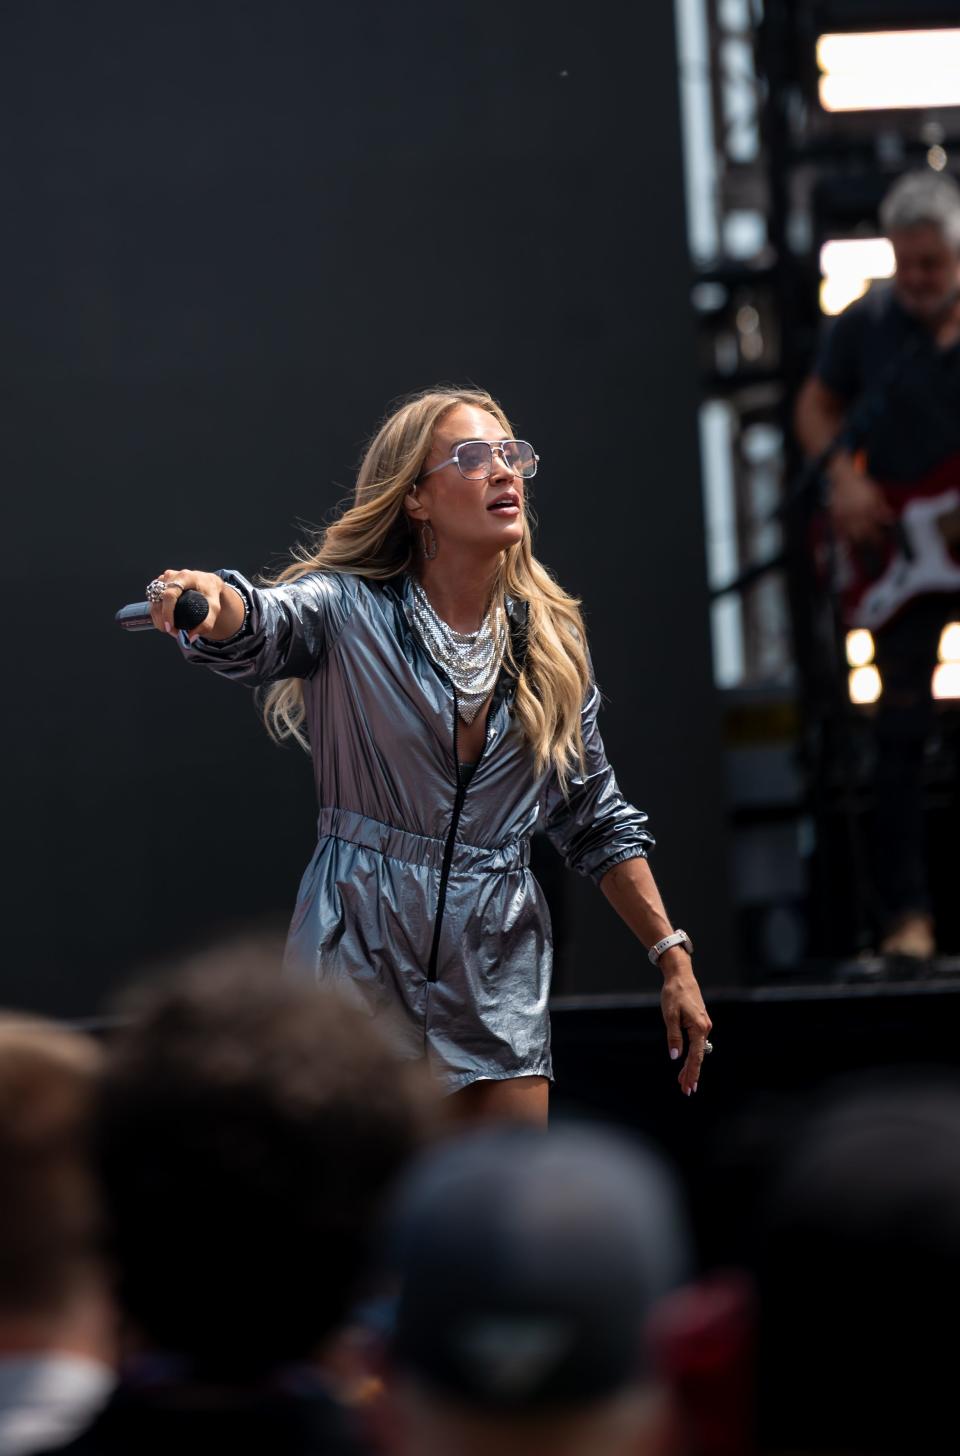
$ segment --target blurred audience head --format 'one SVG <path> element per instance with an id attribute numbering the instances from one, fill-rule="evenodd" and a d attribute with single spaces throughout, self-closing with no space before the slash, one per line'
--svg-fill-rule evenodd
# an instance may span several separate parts
<path id="1" fill-rule="evenodd" d="M 418 1143 L 424 1094 L 389 1053 L 364 1015 L 314 986 L 294 986 L 255 953 L 237 951 L 209 957 L 142 988 L 126 1001 L 127 1026 L 111 1049 L 100 1118 L 99 1154 L 122 1305 L 147 1347 L 179 1355 L 197 1378 L 239 1382 L 315 1354 L 342 1319 L 356 1291 L 368 1252 L 368 1236 L 385 1191 Z"/>
<path id="2" fill-rule="evenodd" d="M 686 1258 L 685 1222 L 673 1185 L 657 1158 L 600 1129 L 572 1128 L 549 1133 L 514 1128 L 477 1133 L 436 1150 L 415 1168 L 397 1195 L 388 1238 L 393 1272 L 399 1281 L 396 1320 L 389 1352 L 388 1400 L 393 1450 L 413 1456 L 490 1456 L 616 1456 L 660 1450 L 670 1418 L 647 1359 L 646 1326 L 654 1302 L 681 1278 Z"/>
<path id="3" fill-rule="evenodd" d="M 107 1399 L 114 1383 L 115 1322 L 102 1253 L 102 1227 L 92 1159 L 92 1128 L 96 1089 L 101 1069 L 100 1049 L 91 1038 L 39 1018 L 0 1014 L 0 1450 L 7 1456 L 18 1456 L 67 1441 L 86 1424 Z"/>
<path id="4" fill-rule="evenodd" d="M 760 1445 L 766 1452 L 907 1453 L 938 1448 L 955 1424 L 956 1359 L 952 1323 L 960 1291 L 960 1086 L 901 1078 L 845 1096 L 816 1117 L 797 1147 L 772 1198 L 758 1256 Z"/>
<path id="5" fill-rule="evenodd" d="M 90 1160 L 91 1118 L 102 1059 L 97 1044 L 86 1036 L 38 1018 L 4 1014 L 0 1018 L 0 1321 L 8 1331 L 15 1325 L 40 1343 L 45 1329 L 56 1339 L 68 1314 L 91 1297 L 101 1299 L 100 1223 Z"/>
<path id="6" fill-rule="evenodd" d="M 895 287 L 899 301 L 907 312 L 922 321 L 933 320 L 957 299 L 960 262 L 960 188 L 952 178 L 927 170 L 905 174 L 896 181 L 885 196 L 880 209 L 881 226 L 893 245 L 896 262 Z"/>

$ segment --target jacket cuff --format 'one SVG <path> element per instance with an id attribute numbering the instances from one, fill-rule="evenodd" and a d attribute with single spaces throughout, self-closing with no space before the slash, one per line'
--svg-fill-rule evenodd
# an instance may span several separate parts
<path id="1" fill-rule="evenodd" d="M 633 846 L 606 857 L 598 866 L 589 868 L 585 871 L 597 886 L 610 870 L 620 864 L 632 859 L 648 859 L 650 850 L 655 846 L 652 838 L 644 843 Z"/>

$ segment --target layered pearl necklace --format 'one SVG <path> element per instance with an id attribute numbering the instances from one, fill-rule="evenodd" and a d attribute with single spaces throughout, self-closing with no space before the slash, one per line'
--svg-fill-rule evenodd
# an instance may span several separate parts
<path id="1" fill-rule="evenodd" d="M 440 618 L 431 605 L 421 585 L 413 581 L 413 619 L 418 632 L 432 660 L 452 681 L 456 690 L 459 716 L 469 725 L 490 694 L 497 680 L 506 647 L 506 633 L 502 610 L 498 607 L 489 610 L 480 628 L 475 633 L 459 633 Z"/>

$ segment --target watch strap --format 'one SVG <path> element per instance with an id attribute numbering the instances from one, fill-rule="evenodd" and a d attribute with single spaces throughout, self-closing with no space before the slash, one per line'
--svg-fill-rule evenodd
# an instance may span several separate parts
<path id="1" fill-rule="evenodd" d="M 682 946 L 692 958 L 694 947 L 690 937 L 683 929 L 678 929 L 671 934 L 663 938 L 653 945 L 648 952 L 648 958 L 653 965 L 658 965 L 660 959 L 665 951 L 675 946 Z"/>

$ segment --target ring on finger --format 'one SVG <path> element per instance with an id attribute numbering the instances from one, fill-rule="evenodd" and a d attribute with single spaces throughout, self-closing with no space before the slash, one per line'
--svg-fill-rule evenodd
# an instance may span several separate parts
<path id="1" fill-rule="evenodd" d="M 165 581 L 159 577 L 149 582 L 146 588 L 146 598 L 153 605 L 158 605 L 161 601 L 164 593 L 168 588 L 175 587 L 182 594 L 186 589 L 181 583 L 173 581 Z"/>

